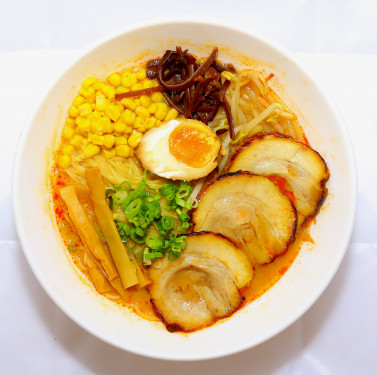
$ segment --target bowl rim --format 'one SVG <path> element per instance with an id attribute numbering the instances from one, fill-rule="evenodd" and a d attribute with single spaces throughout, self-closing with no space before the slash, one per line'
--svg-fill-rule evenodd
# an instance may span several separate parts
<path id="1" fill-rule="evenodd" d="M 300 318 L 319 298 L 332 280 L 344 257 L 351 237 L 355 219 L 357 198 L 357 176 L 355 155 L 348 129 L 336 105 L 318 78 L 311 71 L 310 73 L 292 56 L 291 52 L 259 32 L 249 27 L 244 27 L 220 18 L 216 18 L 209 20 L 202 17 L 186 16 L 184 17 L 162 17 L 151 20 L 135 22 L 110 32 L 90 43 L 63 69 L 39 95 L 37 100 L 33 104 L 21 130 L 17 144 L 13 165 L 12 176 L 12 202 L 16 228 L 23 252 L 35 276 L 52 301 L 74 322 L 99 339 L 111 345 L 132 353 L 157 359 L 181 361 L 204 360 L 222 357 L 238 353 L 261 344 L 283 331 Z M 308 302 L 297 309 L 295 314 L 259 340 L 250 345 L 245 344 L 234 347 L 215 354 L 207 354 L 192 356 L 187 355 L 183 357 L 147 353 L 127 345 L 122 345 L 104 337 L 90 325 L 76 317 L 55 294 L 34 260 L 32 250 L 26 238 L 23 220 L 20 212 L 21 208 L 15 187 L 19 185 L 21 162 L 25 144 L 30 134 L 32 125 L 42 105 L 59 80 L 78 62 L 103 44 L 121 35 L 141 29 L 169 24 L 178 24 L 176 23 L 198 24 L 224 28 L 234 32 L 241 33 L 253 38 L 277 51 L 278 53 L 296 64 L 298 69 L 324 99 L 336 120 L 338 127 L 344 141 L 348 146 L 346 151 L 351 168 L 349 180 L 353 183 L 350 189 L 351 200 L 348 202 L 349 212 L 347 223 L 343 229 L 347 235 L 343 236 L 339 246 L 342 250 L 332 262 L 332 267 L 326 277 Z"/>

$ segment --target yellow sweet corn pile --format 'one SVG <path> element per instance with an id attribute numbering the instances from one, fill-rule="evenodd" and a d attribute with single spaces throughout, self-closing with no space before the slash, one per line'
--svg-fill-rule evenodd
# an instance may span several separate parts
<path id="1" fill-rule="evenodd" d="M 114 100 L 116 94 L 148 88 L 159 85 L 155 81 L 148 79 L 144 69 L 134 69 L 108 75 L 106 82 L 90 77 L 85 80 L 79 90 L 79 95 L 75 97 L 68 113 L 62 133 L 62 142 L 59 153 L 58 162 L 61 167 L 67 168 L 71 165 L 72 157 L 77 156 L 81 161 L 101 153 L 107 158 L 132 156 L 144 133 L 148 130 L 164 121 L 169 121 L 177 117 L 178 113 L 175 109 L 168 106 L 160 92 L 133 98 L 126 98 L 119 101 Z"/>

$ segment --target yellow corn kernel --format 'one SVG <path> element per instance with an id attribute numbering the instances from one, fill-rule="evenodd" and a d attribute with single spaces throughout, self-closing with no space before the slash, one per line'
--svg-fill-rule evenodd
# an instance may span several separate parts
<path id="1" fill-rule="evenodd" d="M 116 156 L 116 153 L 114 149 L 109 149 L 111 150 L 102 150 L 102 152 L 106 159 L 112 158 Z"/>
<path id="2" fill-rule="evenodd" d="M 82 85 L 83 88 L 87 89 L 95 83 L 97 82 L 97 79 L 93 77 L 90 77 L 85 80 L 84 81 Z"/>
<path id="3" fill-rule="evenodd" d="M 144 123 L 143 125 L 138 128 L 138 131 L 142 133 L 144 133 L 147 129 Z"/>
<path id="4" fill-rule="evenodd" d="M 167 112 L 169 108 L 168 109 L 168 105 L 164 102 L 159 103 L 157 105 L 158 109 L 163 111 L 166 112 Z"/>
<path id="5" fill-rule="evenodd" d="M 114 127 L 113 123 L 111 121 L 108 117 L 103 116 L 97 120 L 102 127 L 103 131 L 103 132 L 107 133 L 111 133 L 113 131 Z"/>
<path id="6" fill-rule="evenodd" d="M 95 91 L 96 91 L 100 90 L 103 83 L 99 80 L 96 80 L 96 82 L 94 82 L 92 86 Z"/>
<path id="7" fill-rule="evenodd" d="M 104 145 L 104 136 L 101 136 L 96 134 L 92 134 L 91 137 L 91 141 L 92 143 L 98 145 L 102 145 L 100 146 Z"/>
<path id="8" fill-rule="evenodd" d="M 132 157 L 136 154 L 135 153 L 134 149 L 130 148 L 130 155 L 128 156 Z"/>
<path id="9" fill-rule="evenodd" d="M 101 95 L 96 95 L 96 110 L 99 111 L 104 111 L 109 102 L 107 98 L 104 95 L 100 94 Z"/>
<path id="10" fill-rule="evenodd" d="M 71 159 L 70 155 L 61 155 L 59 158 L 58 162 L 61 167 L 66 169 L 67 168 L 69 167 L 71 163 Z"/>
<path id="11" fill-rule="evenodd" d="M 69 127 L 64 127 L 62 134 L 63 138 L 67 139 L 71 138 L 74 134 L 74 129 Z"/>
<path id="12" fill-rule="evenodd" d="M 83 97 L 88 98 L 95 95 L 95 91 L 93 87 L 89 87 L 87 88 L 81 88 L 80 87 L 79 92 Z"/>
<path id="13" fill-rule="evenodd" d="M 88 119 L 84 119 L 77 124 L 78 128 L 81 132 L 86 133 L 91 129 L 91 121 Z"/>
<path id="14" fill-rule="evenodd" d="M 153 86 L 153 82 L 151 80 L 147 79 L 146 79 L 142 82 L 143 88 L 144 89 L 151 88 Z"/>
<path id="15" fill-rule="evenodd" d="M 84 97 L 79 95 L 80 96 L 76 96 L 73 101 L 73 106 L 78 107 L 82 104 L 85 103 L 85 99 Z"/>
<path id="16" fill-rule="evenodd" d="M 123 112 L 122 117 L 122 119 L 126 125 L 133 125 L 135 121 L 136 117 L 135 113 L 131 111 L 128 109 L 127 109 Z"/>
<path id="17" fill-rule="evenodd" d="M 78 148 L 81 147 L 82 144 L 84 140 L 84 137 L 80 136 L 82 135 L 75 134 L 69 141 L 70 144 Z"/>
<path id="18" fill-rule="evenodd" d="M 102 115 L 102 113 L 96 110 L 95 109 L 92 113 L 91 118 L 93 119 L 97 119 L 101 117 Z"/>
<path id="19" fill-rule="evenodd" d="M 150 129 L 155 126 L 156 122 L 156 118 L 152 117 L 153 118 L 149 118 L 145 120 L 144 125 L 146 129 Z M 141 131 L 140 128 L 139 131 Z"/>
<path id="20" fill-rule="evenodd" d="M 140 81 L 145 79 L 146 77 L 146 72 L 143 68 L 142 70 L 137 71 L 136 74 L 137 79 L 140 80 Z"/>
<path id="21" fill-rule="evenodd" d="M 120 85 L 121 81 L 121 76 L 119 74 L 115 73 L 113 74 L 111 74 L 108 78 L 109 83 L 116 87 Z"/>
<path id="22" fill-rule="evenodd" d="M 75 151 L 73 146 L 69 144 L 64 144 L 66 145 L 63 145 L 62 149 L 62 153 L 65 155 L 70 155 L 74 153 L 74 151 Z"/>
<path id="23" fill-rule="evenodd" d="M 145 119 L 146 118 L 150 117 L 150 114 L 146 108 L 142 106 L 137 106 L 139 107 L 136 107 L 135 111 L 136 115 Z"/>
<path id="24" fill-rule="evenodd" d="M 114 125 L 114 129 L 115 131 L 120 133 L 124 132 L 127 126 L 126 125 L 123 121 L 117 121 Z"/>
<path id="25" fill-rule="evenodd" d="M 110 122 L 105 123 L 104 128 L 104 132 L 107 133 L 113 133 L 114 131 L 114 123 L 112 121 L 108 121 Z"/>
<path id="26" fill-rule="evenodd" d="M 136 148 L 140 142 L 142 138 L 143 134 L 140 132 L 136 131 L 129 137 L 128 142 L 129 146 L 132 148 Z"/>
<path id="27" fill-rule="evenodd" d="M 95 94 L 91 96 L 87 98 L 86 97 L 86 102 L 90 104 L 94 104 L 96 99 L 96 98 Z"/>
<path id="28" fill-rule="evenodd" d="M 118 120 L 121 114 L 121 112 L 119 108 L 116 104 L 108 104 L 105 109 L 105 113 L 109 118 L 115 122 Z"/>
<path id="29" fill-rule="evenodd" d="M 74 117 L 79 116 L 77 115 L 81 112 L 80 111 L 77 107 L 71 106 L 68 111 L 70 117 Z"/>
<path id="30" fill-rule="evenodd" d="M 100 122 L 101 117 L 100 119 L 95 120 L 91 122 L 91 124 L 90 128 L 92 132 L 98 135 L 103 135 L 104 131 L 104 127 L 102 122 Z"/>
<path id="31" fill-rule="evenodd" d="M 157 109 L 159 110 L 155 113 L 155 117 L 159 120 L 161 121 L 164 120 L 165 116 L 166 116 L 166 112 L 160 109 Z"/>
<path id="32" fill-rule="evenodd" d="M 92 112 L 92 108 L 90 104 L 89 103 L 85 103 L 81 105 L 77 108 L 80 110 L 80 116 L 85 117 L 89 116 Z"/>
<path id="33" fill-rule="evenodd" d="M 154 126 L 158 126 L 161 125 L 162 121 L 158 119 L 156 121 L 156 125 Z"/>
<path id="34" fill-rule="evenodd" d="M 114 135 L 110 134 L 106 134 L 104 137 L 104 141 L 103 145 L 108 148 L 110 148 L 114 145 L 115 141 L 115 139 Z"/>
<path id="35" fill-rule="evenodd" d="M 162 102 L 163 100 L 163 95 L 159 92 L 155 92 L 157 93 L 152 93 L 151 96 L 151 100 L 156 103 Z"/>
<path id="36" fill-rule="evenodd" d="M 75 125 L 75 120 L 73 118 L 67 117 L 65 120 L 65 125 L 70 127 L 74 127 Z"/>
<path id="37" fill-rule="evenodd" d="M 81 147 L 82 144 L 84 140 L 85 139 L 81 136 L 76 134 L 76 135 L 73 136 L 70 140 L 70 145 L 71 143 L 74 147 L 78 148 Z"/>
<path id="38" fill-rule="evenodd" d="M 115 144 L 116 146 L 120 145 L 124 145 L 127 144 L 127 138 L 123 136 L 119 136 L 121 137 L 115 137 Z"/>
<path id="39" fill-rule="evenodd" d="M 130 88 L 132 85 L 131 79 L 130 79 L 129 75 L 122 75 L 121 79 L 121 83 L 124 88 Z"/>
<path id="40" fill-rule="evenodd" d="M 131 126 L 126 126 L 125 131 L 124 129 L 124 133 L 128 134 L 132 132 L 133 131 L 133 127 Z"/>
<path id="41" fill-rule="evenodd" d="M 132 111 L 134 111 L 136 108 L 136 104 L 134 100 L 129 98 L 127 98 L 122 100 L 122 104 L 128 109 Z"/>
<path id="42" fill-rule="evenodd" d="M 175 108 L 171 108 L 167 113 L 165 119 L 163 120 L 168 121 L 175 119 L 176 117 L 177 119 L 178 113 L 178 112 Z"/>
<path id="43" fill-rule="evenodd" d="M 85 119 L 84 117 L 78 116 L 75 118 L 75 124 L 77 125 Z"/>
<path id="44" fill-rule="evenodd" d="M 115 151 L 116 155 L 124 157 L 128 157 L 130 154 L 130 147 L 128 145 L 122 144 L 124 145 L 119 145 L 115 147 Z"/>
<path id="45" fill-rule="evenodd" d="M 103 85 L 101 89 L 102 92 L 106 95 L 109 100 L 110 98 L 110 100 L 115 98 L 115 89 L 112 87 L 108 85 Z"/>
<path id="46" fill-rule="evenodd" d="M 83 160 L 94 156 L 100 153 L 100 147 L 97 145 L 95 145 L 90 143 L 86 145 L 83 151 L 80 156 Z"/>
<path id="47" fill-rule="evenodd" d="M 143 125 L 144 121 L 144 119 L 140 117 L 136 117 L 135 122 L 133 125 L 133 127 L 137 129 L 141 127 Z"/>
<path id="48" fill-rule="evenodd" d="M 122 86 L 119 86 L 115 89 L 116 93 L 117 94 L 125 93 L 130 91 L 129 89 Z"/>
<path id="49" fill-rule="evenodd" d="M 96 103 L 92 103 L 91 106 L 92 109 L 95 110 L 96 110 Z"/>
<path id="50" fill-rule="evenodd" d="M 148 107 L 150 103 L 150 97 L 146 95 L 142 95 L 141 97 L 140 95 L 140 104 L 144 107 L 148 108 Z"/>
<path id="51" fill-rule="evenodd" d="M 130 76 L 129 77 L 131 81 L 131 86 L 137 83 L 137 79 L 136 74 L 132 73 L 128 75 Z"/>
<path id="52" fill-rule="evenodd" d="M 157 104 L 155 103 L 153 103 L 148 106 L 148 110 L 150 114 L 155 114 L 157 112 L 158 108 Z"/>
<path id="53" fill-rule="evenodd" d="M 136 107 L 140 105 L 140 100 L 141 99 L 138 98 L 134 99 L 134 101 L 136 105 Z"/>
<path id="54" fill-rule="evenodd" d="M 131 86 L 131 91 L 133 91 L 142 90 L 143 88 L 143 87 L 140 83 L 136 83 Z"/>

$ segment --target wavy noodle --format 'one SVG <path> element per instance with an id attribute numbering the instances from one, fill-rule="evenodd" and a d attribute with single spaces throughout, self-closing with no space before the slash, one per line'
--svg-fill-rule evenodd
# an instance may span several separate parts
<path id="1" fill-rule="evenodd" d="M 136 157 L 123 158 L 121 157 L 115 157 L 111 159 L 107 159 L 102 155 L 97 155 L 93 157 L 82 161 L 79 157 L 75 157 L 73 160 L 70 168 L 66 170 L 68 175 L 71 177 L 74 182 L 81 183 L 86 183 L 85 178 L 85 169 L 91 167 L 98 166 L 106 187 L 111 187 L 115 184 L 119 184 L 126 180 L 134 187 L 136 187 L 142 179 L 144 170 L 139 161 Z M 148 185 L 155 189 L 157 189 L 162 186 L 165 182 L 162 178 L 147 177 L 147 181 Z"/>

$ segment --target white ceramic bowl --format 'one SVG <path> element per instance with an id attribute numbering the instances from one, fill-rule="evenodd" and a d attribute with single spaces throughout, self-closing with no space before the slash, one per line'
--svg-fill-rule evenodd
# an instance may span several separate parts
<path id="1" fill-rule="evenodd" d="M 15 163 L 13 186 L 13 203 L 18 232 L 25 254 L 33 271 L 43 287 L 59 307 L 78 324 L 96 336 L 120 348 L 151 357 L 175 360 L 193 360 L 217 357 L 237 352 L 256 345 L 274 336 L 300 317 L 317 299 L 332 279 L 344 255 L 352 230 L 356 201 L 356 180 L 353 156 L 349 139 L 340 116 L 325 93 L 289 55 L 263 38 L 252 33 L 218 23 L 193 20 L 150 22 L 125 29 L 102 40 L 90 48 L 66 71 L 62 74 L 36 107 L 25 127 L 21 137 Z M 173 48 L 178 44 L 190 48 L 191 52 L 206 56 L 214 45 L 219 47 L 221 60 L 234 62 L 236 66 L 250 63 L 247 57 L 258 59 L 269 65 L 278 76 L 296 112 L 304 122 L 305 132 L 312 146 L 322 154 L 328 164 L 331 174 L 328 185 L 329 195 L 311 231 L 315 244 L 314 248 L 304 247 L 291 267 L 277 284 L 260 298 L 221 323 L 200 331 L 187 335 L 168 333 L 161 324 L 147 322 L 126 309 L 121 309 L 95 293 L 91 287 L 80 278 L 67 257 L 52 219 L 47 186 L 48 162 L 68 108 L 82 80 L 89 76 L 103 78 L 109 73 L 135 62 L 135 57 L 144 59 L 161 54 L 166 48 Z"/>

